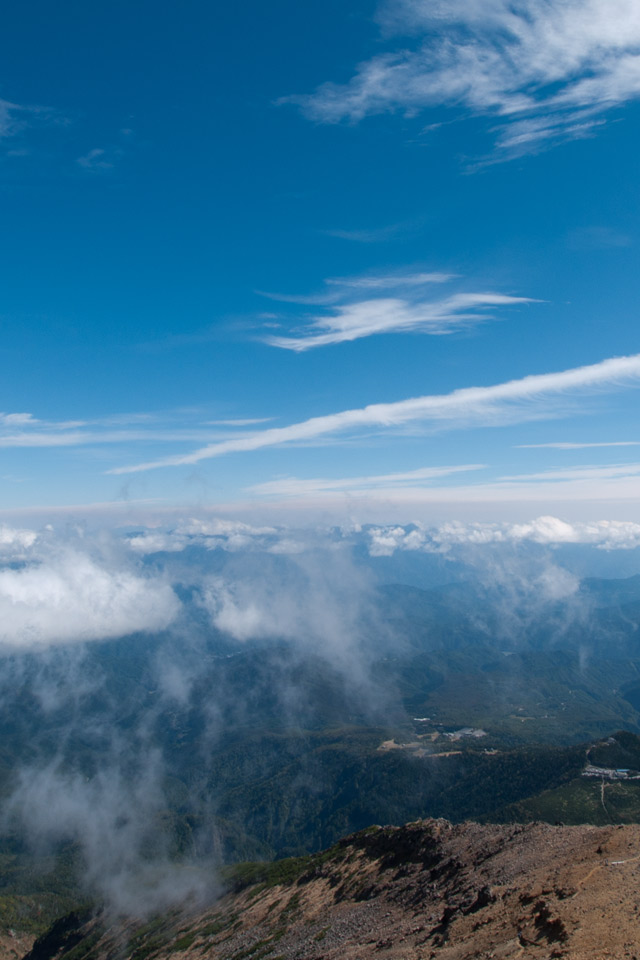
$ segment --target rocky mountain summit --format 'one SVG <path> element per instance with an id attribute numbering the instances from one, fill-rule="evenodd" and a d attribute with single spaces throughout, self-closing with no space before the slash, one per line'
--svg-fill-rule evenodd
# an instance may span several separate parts
<path id="1" fill-rule="evenodd" d="M 428 960 L 567 958 L 574 960 L 640 960 L 640 826 L 584 826 L 451 824 L 443 820 L 423 820 L 400 827 L 373 827 L 344 839 L 325 853 L 267 864 L 241 865 L 228 877 L 228 891 L 204 912 L 175 912 L 146 922 L 109 920 L 105 914 L 75 913 L 58 922 L 35 943 L 26 960 L 192 960 L 366 960 Z"/>

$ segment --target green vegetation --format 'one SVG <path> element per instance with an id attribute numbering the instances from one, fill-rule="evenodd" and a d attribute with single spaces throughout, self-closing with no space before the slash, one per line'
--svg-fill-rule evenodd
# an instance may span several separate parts
<path id="1" fill-rule="evenodd" d="M 209 923 L 198 931 L 200 937 L 205 937 L 216 936 L 225 930 L 230 928 L 237 920 L 237 914 L 231 913 L 217 919 Z"/>
<path id="2" fill-rule="evenodd" d="M 64 697 L 53 697 L 45 710 L 38 694 L 43 681 L 36 659 L 27 660 L 0 696 L 0 796 L 9 796 L 21 765 L 56 763 L 85 782 L 95 777 L 112 741 L 125 745 L 117 774 L 133 778 L 151 750 L 164 761 L 164 804 L 153 823 L 158 849 L 179 863 L 197 855 L 223 865 L 223 879 L 233 889 L 253 888 L 253 895 L 323 869 L 323 856 L 339 856 L 338 838 L 377 824 L 398 824 L 433 815 L 459 820 L 541 819 L 571 823 L 640 821 L 639 790 L 634 782 L 606 784 L 603 807 L 600 783 L 579 777 L 588 756 L 592 764 L 640 770 L 640 656 L 638 645 L 640 578 L 629 582 L 591 581 L 582 586 L 584 599 L 595 604 L 589 617 L 568 623 L 560 606 L 521 623 L 515 634 L 505 631 L 500 609 L 477 585 L 461 584 L 427 591 L 396 584 L 380 590 L 368 656 L 369 683 L 351 685 L 338 666 L 285 642 L 232 650 L 213 634 L 192 673 L 189 701 L 182 703 L 158 694 L 157 665 L 161 660 L 163 638 L 138 637 L 89 647 L 82 672 L 92 696 L 79 700 L 72 724 Z M 0 840 L 0 927 L 39 932 L 83 897 L 81 850 L 70 841 L 35 855 L 17 823 Z M 153 936 L 137 934 L 132 943 L 133 960 L 141 960 L 155 949 Z M 463 727 L 483 728 L 483 738 L 446 736 Z M 220 919 L 214 917 L 201 936 L 218 936 Z M 616 729 L 615 743 L 603 742 Z"/>
<path id="3" fill-rule="evenodd" d="M 553 823 L 558 822 L 574 825 L 586 823 L 603 826 L 613 823 L 640 823 L 640 782 L 606 782 L 604 786 L 604 804 L 600 779 L 579 778 L 559 788 L 545 792 L 504 809 L 503 816 L 505 820 L 521 821 L 540 820 Z"/>
<path id="4" fill-rule="evenodd" d="M 235 864 L 223 868 L 221 876 L 227 887 L 236 893 L 250 886 L 256 885 L 256 889 L 263 890 L 279 885 L 289 885 L 320 869 L 329 862 L 339 862 L 346 854 L 345 850 L 339 845 L 322 852 L 301 857 L 295 857 L 267 862 L 248 862 Z"/>
<path id="5" fill-rule="evenodd" d="M 64 953 L 65 960 L 89 960 L 93 956 L 93 952 L 101 937 L 103 932 L 102 928 L 99 927 L 92 933 L 85 937 L 74 947 Z"/>
<path id="6" fill-rule="evenodd" d="M 593 765 L 613 768 L 626 768 L 640 771 L 640 738 L 627 731 L 621 730 L 591 747 L 589 751 L 589 760 Z"/>
<path id="7" fill-rule="evenodd" d="M 193 943 L 196 937 L 196 933 L 189 933 L 176 940 L 171 946 L 171 952 L 177 952 L 187 950 Z"/>

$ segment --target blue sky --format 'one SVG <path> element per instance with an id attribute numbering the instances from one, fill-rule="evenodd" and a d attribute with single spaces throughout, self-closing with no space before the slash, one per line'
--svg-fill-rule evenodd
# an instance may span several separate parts
<path id="1" fill-rule="evenodd" d="M 134 503 L 150 509 L 207 507 L 241 514 L 278 511 L 400 520 L 448 515 L 638 517 L 640 477 L 638 291 L 640 11 L 635 0 L 408 0 L 217 5 L 201 3 L 62 3 L 26 2 L 7 12 L 1 39 L 0 134 L 3 383 L 0 426 L 2 508 L 8 511 Z"/>

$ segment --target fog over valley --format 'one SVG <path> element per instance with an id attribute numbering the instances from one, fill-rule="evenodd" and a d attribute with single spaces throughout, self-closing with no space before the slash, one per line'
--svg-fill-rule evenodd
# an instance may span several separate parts
<path id="1" fill-rule="evenodd" d="M 374 822 L 400 823 L 418 816 L 495 817 L 532 795 L 581 775 L 585 742 L 623 728 L 640 732 L 640 575 L 636 523 L 574 524 L 545 516 L 524 524 L 469 524 L 311 529 L 258 526 L 210 517 L 187 518 L 167 528 L 106 529 L 98 527 L 3 528 L 0 606 L 2 613 L 2 843 L 12 896 L 24 897 L 35 869 L 61 905 L 81 890 L 118 912 L 148 915 L 173 903 L 204 901 L 215 894 L 225 862 L 306 853 Z"/>

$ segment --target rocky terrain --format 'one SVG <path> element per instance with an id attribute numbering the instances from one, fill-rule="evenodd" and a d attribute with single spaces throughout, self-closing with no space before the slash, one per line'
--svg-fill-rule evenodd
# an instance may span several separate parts
<path id="1" fill-rule="evenodd" d="M 325 853 L 306 858 L 241 868 L 228 881 L 232 888 L 205 912 L 157 917 L 145 923 L 109 920 L 106 915 L 72 914 L 62 920 L 34 944 L 27 960 L 113 960 L 130 956 L 133 960 L 201 960 L 363 960 L 369 958 L 404 960 L 464 960 L 468 958 L 569 958 L 573 960 L 640 959 L 640 826 L 572 827 L 542 824 L 512 825 L 451 824 L 443 820 L 425 820 L 398 827 L 375 827 L 346 838 Z"/>
<path id="2" fill-rule="evenodd" d="M 18 933 L 14 930 L 10 930 L 6 933 L 0 933 L 0 957 L 4 960 L 19 960 L 25 953 L 31 949 L 35 938 L 31 935 L 22 932 Z"/>

